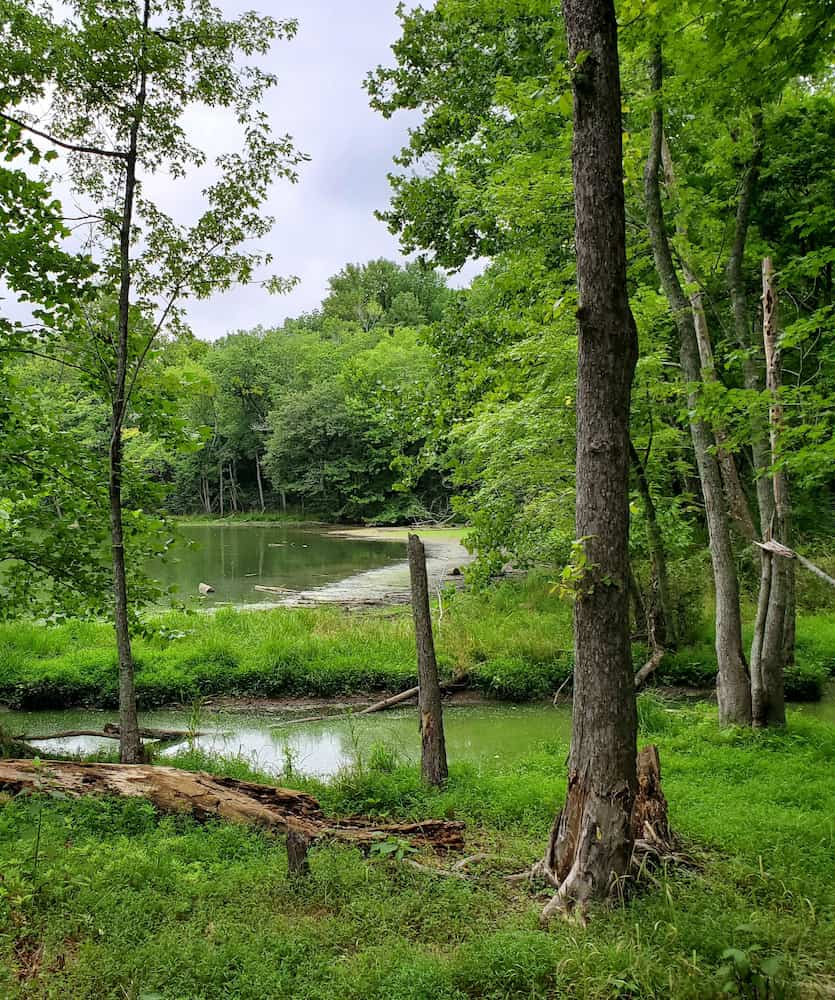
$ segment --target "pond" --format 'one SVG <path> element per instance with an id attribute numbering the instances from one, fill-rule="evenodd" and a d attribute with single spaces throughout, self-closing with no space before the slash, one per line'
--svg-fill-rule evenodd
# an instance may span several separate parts
<path id="1" fill-rule="evenodd" d="M 350 594 L 363 592 L 373 585 L 378 590 L 408 588 L 408 571 L 405 562 L 405 542 L 345 537 L 322 528 L 282 524 L 231 524 L 184 525 L 179 532 L 190 544 L 175 545 L 167 561 L 151 565 L 149 572 L 165 586 L 176 586 L 175 599 L 194 605 L 209 607 L 251 605 L 274 605 L 281 602 L 283 596 L 256 591 L 255 586 L 278 588 L 306 595 L 319 595 L 324 588 L 343 584 Z M 200 583 L 211 585 L 215 592 L 204 597 L 197 596 Z"/>
<path id="2" fill-rule="evenodd" d="M 366 760 L 375 744 L 394 751 L 399 762 L 419 762 L 420 748 L 416 708 L 411 707 L 365 716 L 343 714 L 314 722 L 299 722 L 299 713 L 203 711 L 196 720 L 187 710 L 161 710 L 141 713 L 141 725 L 151 728 L 180 729 L 198 728 L 204 734 L 193 742 L 204 751 L 243 760 L 265 773 L 280 774 L 290 761 L 294 770 L 322 778 L 330 777 L 359 756 Z M 511 762 L 543 747 L 564 754 L 569 742 L 571 717 L 569 705 L 488 703 L 476 706 L 453 706 L 445 708 L 445 730 L 449 762 Z M 10 733 L 36 735 L 69 730 L 88 729 L 101 730 L 105 723 L 117 721 L 115 711 L 71 710 L 31 712 L 0 712 L 0 726 Z M 115 741 L 101 738 L 78 737 L 36 743 L 45 754 L 114 752 Z M 830 688 L 823 702 L 790 707 L 790 712 L 800 712 L 835 723 L 835 690 Z M 176 753 L 178 748 L 164 749 L 163 755 Z M 317 713 L 306 710 L 303 716 Z"/>

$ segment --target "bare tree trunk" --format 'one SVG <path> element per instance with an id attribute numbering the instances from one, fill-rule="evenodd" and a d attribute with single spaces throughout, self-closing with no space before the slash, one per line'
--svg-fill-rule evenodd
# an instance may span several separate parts
<path id="1" fill-rule="evenodd" d="M 421 756 L 422 774 L 425 782 L 434 786 L 441 786 L 447 781 L 448 773 L 440 689 L 432 629 L 424 546 L 417 535 L 409 534 L 408 549 L 412 594 L 412 604 L 416 638 L 419 685 L 418 695 L 422 752 Z"/>
<path id="2" fill-rule="evenodd" d="M 139 733 L 129 619 L 122 502 L 123 445 L 122 434 L 127 408 L 127 381 L 129 357 L 130 301 L 132 276 L 130 255 L 132 226 L 136 192 L 139 130 L 147 95 L 145 69 L 140 72 L 139 88 L 136 97 L 136 113 L 130 129 L 128 152 L 125 161 L 125 186 L 120 232 L 120 283 L 118 305 L 118 333 L 116 349 L 116 376 L 114 381 L 109 454 L 109 496 L 114 598 L 114 623 L 119 666 L 120 759 L 122 763 L 137 764 L 143 761 L 143 750 Z M 150 0 L 144 0 L 143 32 L 147 33 L 150 17 Z"/>
<path id="3" fill-rule="evenodd" d="M 264 514 L 265 510 L 264 494 L 261 471 L 261 466 L 258 453 L 256 451 L 255 456 L 256 476 L 260 507 L 260 512 Z"/>
<path id="4" fill-rule="evenodd" d="M 221 460 L 219 468 L 219 511 L 220 517 L 224 517 L 224 483 L 223 464 Z"/>
<path id="5" fill-rule="evenodd" d="M 717 686 L 720 725 L 751 723 L 751 697 L 749 677 L 743 650 L 739 587 L 730 533 L 730 521 L 718 462 L 713 452 L 712 434 L 696 413 L 698 400 L 695 388 L 701 380 L 701 363 L 693 315 L 675 269 L 664 220 L 659 179 L 663 130 L 663 113 L 661 103 L 662 65 L 660 48 L 655 48 L 649 68 L 657 104 L 652 113 L 651 145 L 645 171 L 645 188 L 648 224 L 656 267 L 678 329 L 682 372 L 690 387 L 688 395 L 691 435 L 704 498 L 716 597 L 716 647 L 718 666 Z"/>
<path id="6" fill-rule="evenodd" d="M 734 524 L 744 538 L 750 541 L 757 537 L 749 503 L 741 483 L 737 465 L 728 443 L 728 435 L 723 427 L 714 426 L 713 431 L 717 446 L 716 453 L 730 515 Z M 698 277 L 690 265 L 686 253 L 680 254 L 682 269 L 686 283 L 690 287 L 688 294 L 701 363 L 703 380 L 715 383 L 719 381 L 716 370 L 709 328 L 704 307 L 703 295 Z M 675 169 L 666 136 L 662 134 L 661 145 L 661 156 L 666 186 L 672 194 L 676 191 Z M 687 248 L 687 231 L 677 216 L 675 229 Z"/>
<path id="7" fill-rule="evenodd" d="M 629 868 L 633 842 L 630 818 L 637 785 L 636 758 L 637 724 L 629 632 L 628 543 L 629 446 L 628 431 L 631 387 L 637 356 L 637 335 L 627 296 L 620 88 L 615 11 L 612 0 L 563 0 L 570 60 L 579 63 L 573 75 L 574 118 L 573 157 L 578 287 L 579 292 L 576 493 L 576 535 L 583 541 L 587 564 L 575 600 L 575 659 L 572 733 L 566 801 L 553 826 L 545 855 L 536 869 L 558 890 L 541 915 L 545 922 L 557 911 L 583 910 L 590 900 L 608 897 Z"/>
<path id="8" fill-rule="evenodd" d="M 651 493 L 644 465 L 636 449 L 629 440 L 630 458 L 644 505 L 647 525 L 647 540 L 651 564 L 652 590 L 650 606 L 646 613 L 648 634 L 653 647 L 657 646 L 674 648 L 676 644 L 676 625 L 670 596 L 666 557 L 663 540 L 657 518 L 657 513 Z"/>
<path id="9" fill-rule="evenodd" d="M 759 640 L 758 657 L 752 659 L 752 693 L 754 726 L 785 725 L 785 708 L 783 675 L 788 594 L 787 569 L 792 563 L 761 549 L 764 565 L 769 569 L 768 592 L 768 603 L 760 599 L 754 640 Z M 771 258 L 764 258 L 762 266 L 763 294 L 763 335 L 766 363 L 766 384 L 771 397 L 769 413 L 771 463 L 773 467 L 771 482 L 773 491 L 775 515 L 774 534 L 782 546 L 791 547 L 791 508 L 786 474 L 776 466 L 779 456 L 779 439 L 782 422 L 782 409 L 779 398 L 781 383 L 781 363 L 778 341 L 777 298 Z"/>

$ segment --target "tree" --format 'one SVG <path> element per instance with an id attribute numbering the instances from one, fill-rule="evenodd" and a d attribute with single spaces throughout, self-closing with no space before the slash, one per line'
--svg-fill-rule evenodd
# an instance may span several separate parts
<path id="1" fill-rule="evenodd" d="M 615 10 L 612 0 L 565 0 L 563 7 L 573 79 L 574 111 L 573 163 L 578 291 L 577 473 L 576 534 L 583 551 L 575 604 L 575 654 L 573 720 L 566 804 L 556 819 L 540 869 L 558 890 L 543 912 L 543 918 L 609 895 L 630 864 L 632 847 L 631 812 L 636 790 L 637 725 L 629 630 L 628 549 L 629 528 L 629 417 L 631 386 L 638 354 L 637 333 L 627 295 L 625 208 L 622 174 L 621 102 Z"/>
<path id="2" fill-rule="evenodd" d="M 26 40 L 33 32 L 31 21 L 13 22 L 22 54 L 23 75 L 36 83 L 26 97 L 40 97 L 49 86 L 52 112 L 36 124 L 23 103 L 0 117 L 68 154 L 74 192 L 94 205 L 88 216 L 90 239 L 101 259 L 102 287 L 116 295 L 115 316 L 96 316 L 68 335 L 99 375 L 99 386 L 110 407 L 110 427 L 108 489 L 116 641 L 119 655 L 120 755 L 123 762 L 135 763 L 143 757 L 137 722 L 123 505 L 124 435 L 134 392 L 156 340 L 164 329 L 178 329 L 180 301 L 187 296 L 202 297 L 252 279 L 258 267 L 270 263 L 268 255 L 240 248 L 244 241 L 266 234 L 273 223 L 259 212 L 271 182 L 281 176 L 295 181 L 295 167 L 301 159 L 288 136 L 274 140 L 259 100 L 276 79 L 258 67 L 240 64 L 240 58 L 266 54 L 273 40 L 294 35 L 296 23 L 248 14 L 228 21 L 206 0 L 142 0 L 138 7 L 117 1 L 72 0 L 66 21 L 46 12 L 37 25 L 39 45 L 27 49 Z M 197 103 L 233 114 L 241 134 L 238 149 L 217 159 L 217 179 L 205 189 L 206 209 L 194 224 L 179 224 L 143 193 L 142 174 L 164 172 L 176 180 L 205 161 L 205 155 L 189 141 L 183 120 L 189 108 Z M 271 287 L 278 291 L 287 284 L 272 278 Z"/>

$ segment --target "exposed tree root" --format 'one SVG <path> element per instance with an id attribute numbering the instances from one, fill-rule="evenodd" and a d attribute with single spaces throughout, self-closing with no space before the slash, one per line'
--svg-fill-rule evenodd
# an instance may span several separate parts
<path id="1" fill-rule="evenodd" d="M 464 847 L 462 822 L 431 819 L 416 823 L 380 824 L 365 817 L 329 818 L 323 813 L 316 799 L 303 792 L 167 767 L 50 761 L 0 760 L 0 790 L 12 793 L 56 790 L 73 797 L 85 795 L 110 795 L 145 798 L 162 812 L 188 814 L 200 820 L 215 818 L 258 826 L 288 836 L 291 873 L 300 874 L 306 870 L 306 851 L 313 842 L 335 840 L 366 848 L 389 837 L 401 837 L 416 846 L 427 846 L 439 851 L 457 851 Z"/>
<path id="2" fill-rule="evenodd" d="M 568 813 L 565 808 L 554 824 L 546 855 L 527 872 L 505 877 L 510 882 L 543 881 L 557 891 L 542 910 L 541 921 L 545 926 L 556 914 L 585 923 L 592 897 L 588 887 L 594 884 L 589 868 L 596 863 L 595 845 L 601 841 L 607 826 L 615 831 L 621 814 L 617 803 L 593 795 L 593 802 L 582 790 L 574 794 L 584 794 L 583 802 Z M 658 864 L 669 861 L 674 863 L 685 858 L 676 849 L 676 841 L 670 830 L 667 815 L 667 803 L 661 788 L 660 762 L 657 747 L 650 745 L 639 752 L 637 760 L 638 786 L 630 818 L 628 837 L 631 842 L 631 853 L 626 866 L 627 876 L 609 878 L 611 897 L 623 896 L 629 886 Z M 560 837 L 574 846 L 573 854 L 559 863 L 556 848 Z M 573 822 L 583 822 L 582 828 L 567 830 L 566 823 Z M 594 817 L 593 823 L 587 820 L 590 815 Z"/>

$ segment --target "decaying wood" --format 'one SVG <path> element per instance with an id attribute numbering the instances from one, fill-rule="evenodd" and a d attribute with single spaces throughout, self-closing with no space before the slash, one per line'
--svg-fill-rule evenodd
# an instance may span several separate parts
<path id="1" fill-rule="evenodd" d="M 642 688 L 645 683 L 658 667 L 662 661 L 666 651 L 662 646 L 656 644 L 653 648 L 650 656 L 644 665 L 635 674 L 634 681 L 636 690 Z"/>
<path id="2" fill-rule="evenodd" d="M 64 762 L 56 761 L 0 760 L 0 790 L 11 794 L 57 790 L 71 797 L 106 795 L 146 799 L 162 812 L 186 814 L 201 820 L 213 818 L 256 826 L 291 837 L 290 860 L 292 872 L 303 873 L 306 847 L 318 841 L 331 840 L 352 844 L 362 848 L 389 837 L 401 837 L 416 846 L 427 846 L 440 851 L 458 851 L 464 847 L 463 822 L 432 819 L 411 823 L 378 823 L 365 817 L 332 818 L 325 815 L 316 799 L 304 792 L 160 766 Z"/>
<path id="3" fill-rule="evenodd" d="M 415 627 L 419 688 L 418 692 L 421 744 L 421 767 L 423 780 L 429 785 L 441 786 L 447 781 L 448 771 L 443 720 L 441 688 L 438 675 L 430 610 L 425 550 L 422 542 L 416 534 L 408 534 L 408 550 L 412 597 L 413 616 Z"/>
<path id="4" fill-rule="evenodd" d="M 323 715 L 286 720 L 272 728 L 280 728 L 286 725 L 307 723 L 342 718 L 364 716 L 392 708 L 418 696 L 420 687 L 416 686 L 372 704 L 357 712 Z M 466 685 L 460 680 L 455 681 L 443 682 L 440 686 L 442 692 L 458 690 Z"/>
<path id="5" fill-rule="evenodd" d="M 61 731 L 53 733 L 38 735 L 22 735 L 14 738 L 22 741 L 37 742 L 49 740 L 88 737 L 102 738 L 118 740 L 121 734 L 120 726 L 106 723 L 102 730 L 82 729 Z M 140 727 L 139 734 L 142 739 L 157 740 L 163 742 L 180 742 L 206 735 L 202 732 L 198 732 Z"/>
<path id="6" fill-rule="evenodd" d="M 796 559 L 802 566 L 827 583 L 831 586 L 835 587 L 835 580 L 824 571 L 797 552 L 775 540 L 770 540 L 764 543 L 758 542 L 754 542 L 758 547 L 772 553 L 787 559 Z"/>
<path id="7" fill-rule="evenodd" d="M 285 588 L 259 585 L 255 585 L 253 589 L 257 592 L 282 595 L 287 595 L 294 594 L 295 591 Z"/>

